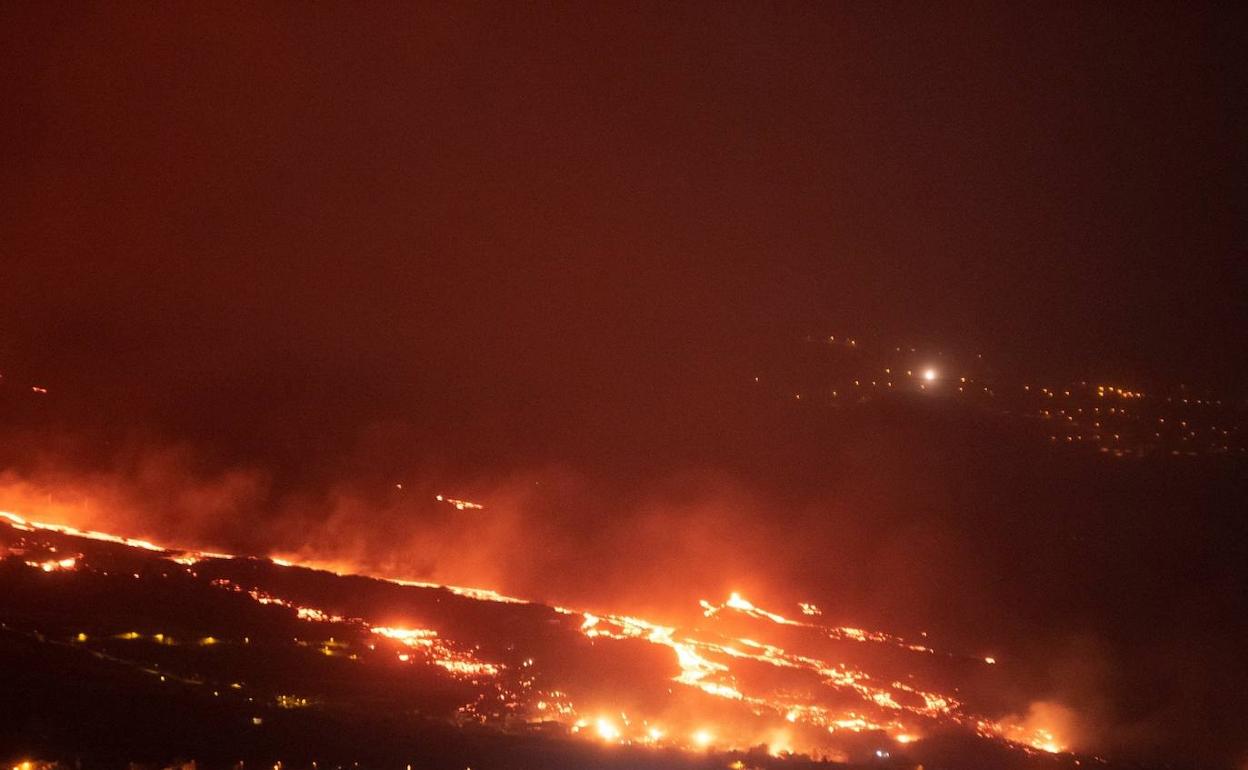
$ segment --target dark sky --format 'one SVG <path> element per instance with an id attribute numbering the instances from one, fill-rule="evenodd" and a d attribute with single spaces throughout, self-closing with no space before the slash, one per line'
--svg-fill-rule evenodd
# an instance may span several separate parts
<path id="1" fill-rule="evenodd" d="M 1220 382 L 1237 375 L 1245 339 L 1245 38 L 1235 15 L 1201 4 L 1025 6 L 1021 4 L 572 4 L 522 8 L 505 4 L 203 4 L 198 7 L 19 3 L 0 10 L 0 91 L 7 115 L 0 128 L 0 372 L 157 411 L 184 413 L 186 401 L 250 391 L 256 413 L 312 381 L 400 413 L 418 399 L 437 406 L 652 388 L 768 341 L 822 331 L 955 345 L 1036 369 Z"/>

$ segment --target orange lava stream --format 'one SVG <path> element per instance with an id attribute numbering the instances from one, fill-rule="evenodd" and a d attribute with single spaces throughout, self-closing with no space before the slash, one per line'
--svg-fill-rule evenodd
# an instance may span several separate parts
<path id="1" fill-rule="evenodd" d="M 1031 729 L 969 713 L 959 698 L 920 689 L 899 681 L 879 681 L 855 667 L 789 651 L 778 646 L 744 637 L 733 638 L 694 629 L 683 630 L 624 615 L 596 614 L 554 606 L 554 612 L 583 618 L 578 631 L 591 641 L 640 640 L 672 650 L 676 673 L 669 680 L 716 698 L 739 703 L 756 715 L 773 715 L 779 723 L 811 727 L 821 731 L 882 731 L 899 744 L 915 742 L 929 729 L 957 726 L 1033 750 L 1059 752 L 1067 749 L 1048 729 Z M 435 629 L 382 626 L 299 605 L 257 589 L 248 589 L 223 579 L 212 582 L 228 590 L 242 592 L 259 603 L 289 608 L 306 622 L 359 625 L 394 646 L 397 658 L 406 664 L 416 655 L 460 679 L 495 679 L 508 668 L 501 663 L 478 660 L 471 651 L 442 638 Z M 700 748 L 747 748 L 728 738 L 721 740 L 715 737 L 732 731 L 701 728 L 687 736 L 673 736 L 652 720 L 600 715 L 591 719 L 579 714 L 565 691 L 548 691 L 533 705 L 532 721 L 556 721 L 571 725 L 569 731 L 612 743 L 662 744 Z M 933 649 L 884 632 L 826 626 L 792 619 L 759 607 L 735 592 L 719 605 L 702 599 L 703 616 L 710 618 L 727 611 L 780 626 L 814 632 L 832 640 L 880 644 L 916 653 L 935 654 Z M 834 709 L 806 696 L 749 691 L 735 675 L 733 665 L 753 663 L 810 675 L 829 691 L 860 699 L 863 709 Z M 207 559 L 235 559 L 234 555 L 163 548 L 151 542 L 67 526 L 32 521 L 12 513 L 0 512 L 0 518 L 22 532 L 50 532 L 143 549 L 188 567 Z M 530 602 L 488 590 L 376 577 L 397 585 L 444 589 L 467 599 L 514 604 Z M 77 569 L 80 557 L 25 562 L 45 572 Z M 276 564 L 325 570 L 324 563 L 273 558 Z M 814 605 L 802 604 L 804 616 L 821 615 Z M 777 752 L 788 739 L 771 743 Z"/>

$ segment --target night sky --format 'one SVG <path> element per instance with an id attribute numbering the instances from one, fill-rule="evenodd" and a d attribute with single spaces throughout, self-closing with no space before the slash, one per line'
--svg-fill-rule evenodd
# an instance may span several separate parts
<path id="1" fill-rule="evenodd" d="M 502 558 L 494 579 L 533 591 L 535 576 L 611 562 L 597 510 L 652 527 L 667 501 L 700 527 L 719 514 L 766 539 L 831 517 L 853 529 L 831 536 L 846 561 L 832 569 L 805 550 L 759 585 L 805 580 L 824 596 L 844 579 L 846 611 L 883 623 L 973 624 L 1034 654 L 1033 681 L 1097 714 L 1111 745 L 1164 745 L 1172 757 L 1214 733 L 1218 760 L 1243 747 L 1223 681 L 1248 682 L 1240 648 L 1214 630 L 1248 605 L 1242 565 L 1243 466 L 1209 476 L 1010 464 L 1011 454 L 969 438 L 914 454 L 946 428 L 939 418 L 912 428 L 832 427 L 833 443 L 803 422 L 783 441 L 737 392 L 783 346 L 826 334 L 979 353 L 1009 377 L 1106 378 L 1134 385 L 1193 383 L 1242 399 L 1248 338 L 1248 73 L 1244 22 L 1227 4 L 813 3 L 646 4 L 42 4 L 0 7 L 0 381 L 7 388 L 47 387 L 41 406 L 10 408 L 0 460 L 17 474 L 112 473 L 103 500 L 148 500 L 171 478 L 214 491 L 163 498 L 154 520 L 178 526 L 196 504 L 223 513 L 191 533 L 240 549 L 316 528 L 311 508 L 408 521 L 393 486 L 459 482 L 453 492 L 508 500 L 549 537 L 534 552 Z M 1096 697 L 1075 692 L 1088 644 L 1105 662 Z M 1159 660 L 1181 669 L 1183 684 L 1138 696 Z M 668 585 L 692 538 L 682 542 L 650 585 Z M 1008 609 L 1035 604 L 1034 614 L 991 628 Z M 1143 648 L 1129 641 L 1159 624 L 1169 629 Z M 933 602 L 960 594 L 965 601 L 946 617 Z M 533 477 L 557 490 L 534 502 Z"/>
<path id="2" fill-rule="evenodd" d="M 181 386 L 261 384 L 333 369 L 395 388 L 528 388 L 537 393 L 576 380 L 648 379 L 696 351 L 827 330 L 961 345 L 1027 366 L 1218 381 L 1236 374 L 1246 330 L 1242 267 L 1245 211 L 1243 27 L 1234 16 L 1200 4 L 1031 9 L 990 4 L 567 6 L 521 10 L 490 5 L 266 6 L 104 8 L 38 3 L 3 10 L 3 287 L 0 345 L 5 367 L 54 383 L 117 383 L 130 392 Z"/>

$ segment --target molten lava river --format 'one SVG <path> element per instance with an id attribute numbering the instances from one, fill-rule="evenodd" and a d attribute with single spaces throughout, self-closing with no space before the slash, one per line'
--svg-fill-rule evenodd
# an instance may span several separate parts
<path id="1" fill-rule="evenodd" d="M 1097 763 L 1097 759 L 1073 754 L 1053 730 L 976 707 L 965 680 L 981 681 L 1008 667 L 1008 663 L 931 647 L 927 638 L 907 639 L 885 632 L 823 624 L 820 608 L 804 603 L 782 613 L 757 606 L 740 594 L 703 600 L 698 622 L 680 628 L 602 611 L 550 606 L 485 590 L 346 574 L 292 562 L 166 548 L 154 543 L 0 512 L 0 554 L 6 590 L 0 608 L 3 634 L 56 646 L 58 650 L 212 699 L 241 703 L 257 730 L 293 711 L 371 710 L 454 723 L 460 728 L 705 754 L 753 751 L 757 755 L 841 761 L 920 763 L 923 747 L 951 734 L 1045 766 Z"/>

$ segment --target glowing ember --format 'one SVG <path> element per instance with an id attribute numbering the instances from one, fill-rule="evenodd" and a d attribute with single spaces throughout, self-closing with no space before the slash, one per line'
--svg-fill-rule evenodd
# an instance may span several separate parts
<path id="1" fill-rule="evenodd" d="M 439 639 L 437 632 L 429 629 L 413 629 L 382 627 L 372 627 L 370 632 L 399 642 L 404 645 L 424 651 L 430 662 L 455 675 L 468 677 L 481 676 L 497 676 L 501 670 L 500 666 L 475 660 L 471 655 L 456 650 Z M 399 654 L 399 660 L 406 662 L 411 658 L 406 654 Z"/>
<path id="2" fill-rule="evenodd" d="M 75 569 L 77 562 L 76 558 L 67 558 L 58 560 L 48 560 L 40 562 L 32 561 L 24 562 L 29 566 L 40 569 L 45 572 L 51 572 L 61 570 L 71 570 Z"/>
<path id="3" fill-rule="evenodd" d="M 435 496 L 435 500 L 452 506 L 457 510 L 484 510 L 483 505 L 464 500 L 448 497 L 439 494 Z"/>

